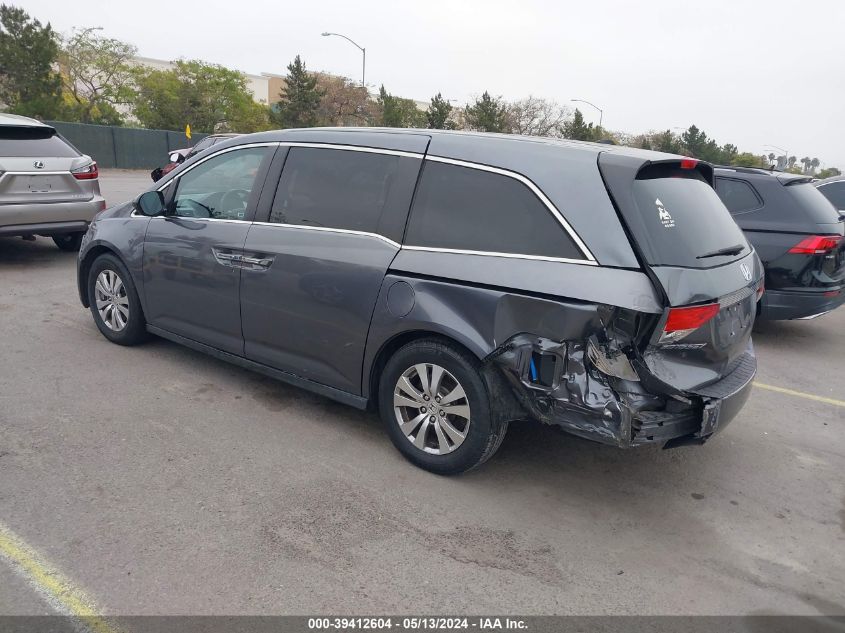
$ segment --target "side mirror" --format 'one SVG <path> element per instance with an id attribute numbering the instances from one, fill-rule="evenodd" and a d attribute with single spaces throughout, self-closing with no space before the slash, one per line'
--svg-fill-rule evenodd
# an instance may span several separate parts
<path id="1" fill-rule="evenodd" d="M 164 195 L 159 191 L 148 191 L 139 196 L 136 202 L 136 206 L 143 215 L 150 217 L 161 215 L 165 212 Z"/>
<path id="2" fill-rule="evenodd" d="M 182 162 L 181 159 L 181 154 L 177 152 L 174 152 L 169 155 L 169 158 L 170 162 L 175 163 Z"/>

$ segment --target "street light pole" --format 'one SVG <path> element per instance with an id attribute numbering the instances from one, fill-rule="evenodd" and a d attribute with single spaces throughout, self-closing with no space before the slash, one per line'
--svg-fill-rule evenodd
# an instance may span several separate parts
<path id="1" fill-rule="evenodd" d="M 788 160 L 789 162 L 789 151 L 785 149 L 774 145 L 768 144 L 764 146 L 766 147 L 776 149 L 780 151 L 784 152 L 784 170 L 789 166 Z"/>
<path id="2" fill-rule="evenodd" d="M 328 36 L 337 36 L 347 40 L 359 49 L 362 53 L 362 87 L 365 87 L 366 56 L 366 49 L 358 44 L 348 37 L 342 34 L 330 32 L 323 32 L 321 35 L 325 37 Z"/>
<path id="3" fill-rule="evenodd" d="M 594 104 L 588 101 L 580 99 L 571 99 L 572 102 L 579 102 L 588 104 L 594 108 L 599 111 L 600 115 L 599 127 L 602 128 L 603 110 Z"/>

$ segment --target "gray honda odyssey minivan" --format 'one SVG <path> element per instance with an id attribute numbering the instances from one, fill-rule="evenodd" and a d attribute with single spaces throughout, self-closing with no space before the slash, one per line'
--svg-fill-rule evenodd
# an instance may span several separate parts
<path id="1" fill-rule="evenodd" d="M 713 167 L 690 158 L 621 147 L 529 137 L 421 130 L 347 129 L 283 130 L 233 138 L 193 157 L 133 201 L 101 212 L 85 235 L 78 262 L 79 295 L 105 338 L 123 345 L 135 344 L 151 333 L 357 407 L 376 407 L 395 446 L 414 464 L 440 474 L 460 473 L 483 463 L 496 451 L 510 422 L 534 419 L 589 439 L 621 447 L 702 443 L 726 426 L 746 401 L 757 366 L 750 338 L 756 303 L 763 289 L 761 263 L 713 189 Z"/>

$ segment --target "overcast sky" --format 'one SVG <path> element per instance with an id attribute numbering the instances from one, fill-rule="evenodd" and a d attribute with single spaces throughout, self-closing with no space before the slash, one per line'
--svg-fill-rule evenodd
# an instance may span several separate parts
<path id="1" fill-rule="evenodd" d="M 767 144 L 779 145 L 799 158 L 816 156 L 827 166 L 845 167 L 845 0 L 716 0 L 697 2 L 678 0 L 594 0 L 574 2 L 531 0 L 412 1 L 340 0 L 262 2 L 249 0 L 87 0 L 82 5 L 64 0 L 9 0 L 64 33 L 75 26 L 102 26 L 107 34 L 136 44 L 140 55 L 162 59 L 197 58 L 253 73 L 282 73 L 295 54 L 300 54 L 308 68 L 360 78 L 361 52 L 340 38 L 320 38 L 321 31 L 341 32 L 367 48 L 367 84 L 384 84 L 392 93 L 425 101 L 438 91 L 461 104 L 486 90 L 510 100 L 531 94 L 564 102 L 574 98 L 586 99 L 604 108 L 604 126 L 617 131 L 635 132 L 697 125 L 720 143 L 730 142 L 757 155 L 769 150 Z M 583 105 L 584 115 L 597 122 L 599 113 Z"/>

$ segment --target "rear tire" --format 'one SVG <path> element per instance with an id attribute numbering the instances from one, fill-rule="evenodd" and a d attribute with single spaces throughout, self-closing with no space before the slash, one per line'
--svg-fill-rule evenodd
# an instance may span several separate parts
<path id="1" fill-rule="evenodd" d="M 52 239 L 58 248 L 63 251 L 72 252 L 79 250 L 84 232 L 76 232 L 74 233 L 68 233 L 52 236 Z"/>
<path id="2" fill-rule="evenodd" d="M 499 447 L 509 425 L 492 417 L 487 388 L 481 374 L 478 360 L 461 348 L 437 339 L 424 339 L 407 344 L 398 350 L 386 364 L 379 381 L 379 411 L 389 436 L 398 450 L 416 466 L 440 475 L 454 475 L 473 469 L 488 460 Z"/>
<path id="3" fill-rule="evenodd" d="M 110 254 L 104 254 L 96 258 L 90 268 L 87 283 L 89 305 L 96 325 L 105 338 L 114 343 L 122 345 L 135 345 L 147 339 L 146 324 L 139 298 L 132 279 L 127 269 L 118 258 Z"/>

